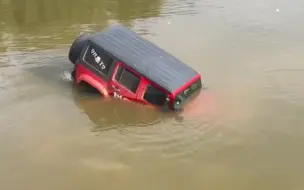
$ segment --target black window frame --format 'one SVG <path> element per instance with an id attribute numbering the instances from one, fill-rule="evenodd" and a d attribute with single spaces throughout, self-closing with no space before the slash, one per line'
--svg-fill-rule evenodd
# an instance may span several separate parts
<path id="1" fill-rule="evenodd" d="M 168 100 L 167 101 L 168 96 L 167 93 L 162 90 L 154 85 L 150 83 L 149 82 L 146 86 L 143 96 L 143 99 L 148 102 L 154 105 L 161 107 L 165 106 Z M 152 89 L 157 91 L 159 93 L 150 93 L 150 96 L 162 94 L 163 95 L 163 99 L 160 104 L 159 102 L 161 101 L 156 100 L 158 101 L 151 101 L 151 99 L 146 97 L 146 96 L 148 93 L 149 89 Z"/>
<path id="2" fill-rule="evenodd" d="M 108 82 L 109 82 L 117 61 L 115 58 L 102 48 L 91 42 L 89 42 L 85 47 L 82 56 L 82 63 L 87 66 L 89 70 L 101 77 Z M 102 60 L 102 62 L 106 62 L 105 60 L 109 59 L 107 64 L 110 65 L 108 68 L 107 72 L 103 72 L 101 68 L 95 64 L 94 64 L 87 60 L 86 59 L 88 52 L 91 48 L 94 48 L 97 52 L 100 56 Z M 106 59 L 102 58 L 102 56 L 104 56 L 106 57 Z"/>
<path id="3" fill-rule="evenodd" d="M 141 77 L 133 72 L 132 70 L 122 65 L 119 65 L 116 72 L 114 79 L 116 82 L 131 92 L 135 94 L 136 94 L 140 85 L 141 81 Z M 131 74 L 131 76 L 137 79 L 138 79 L 138 81 L 136 85 L 132 88 L 126 84 L 122 82 L 121 81 L 121 80 L 124 75 L 126 71 L 129 74 Z M 128 81 L 127 79 L 126 81 Z"/>

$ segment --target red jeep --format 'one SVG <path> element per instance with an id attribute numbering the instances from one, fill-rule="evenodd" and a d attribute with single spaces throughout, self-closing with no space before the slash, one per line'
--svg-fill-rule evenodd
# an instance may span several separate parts
<path id="1" fill-rule="evenodd" d="M 100 32 L 90 34 L 80 35 L 72 44 L 69 54 L 69 59 L 74 65 L 74 69 L 72 73 L 73 78 L 76 84 L 84 82 L 95 88 L 105 97 L 110 96 L 115 98 L 124 99 L 154 106 L 159 108 L 173 110 L 181 110 L 186 102 L 194 97 L 199 92 L 202 87 L 201 75 L 196 71 L 178 59 L 152 43 L 142 38 L 136 33 L 121 25 L 112 25 Z"/>

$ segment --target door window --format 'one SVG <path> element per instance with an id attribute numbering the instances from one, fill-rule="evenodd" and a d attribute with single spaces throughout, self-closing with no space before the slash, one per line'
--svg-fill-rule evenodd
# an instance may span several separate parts
<path id="1" fill-rule="evenodd" d="M 166 101 L 167 96 L 164 92 L 157 88 L 149 84 L 148 85 L 145 92 L 144 97 L 145 100 L 152 104 L 159 106 L 164 106 Z"/>
<path id="2" fill-rule="evenodd" d="M 120 84 L 129 90 L 134 93 L 136 93 L 138 87 L 140 82 L 140 78 L 134 74 L 129 70 L 125 68 L 120 66 L 117 71 L 117 73 L 115 77 L 115 80 Z"/>

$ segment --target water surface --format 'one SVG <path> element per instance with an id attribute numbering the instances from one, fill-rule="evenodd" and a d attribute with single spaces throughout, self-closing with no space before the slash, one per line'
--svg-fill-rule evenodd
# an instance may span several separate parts
<path id="1" fill-rule="evenodd" d="M 130 189 L 155 189 L 159 190 L 200 189 L 247 190 L 266 189 L 299 190 L 304 188 L 304 152 L 302 146 L 304 142 L 304 97 L 304 64 L 304 41 L 303 1 L 297 0 L 292 1 L 282 0 L 257 1 L 199 0 L 139 0 L 90 0 L 61 1 L 57 0 L 5 0 L 0 2 L 0 179 L 1 189 L 10 190 L 39 190 Z M 177 117 L 170 114 L 163 114 L 139 105 L 116 101 L 104 101 L 98 97 L 89 95 L 73 88 L 68 74 L 72 67 L 67 58 L 69 46 L 77 34 L 84 31 L 98 31 L 110 24 L 119 22 L 124 24 L 179 58 L 202 73 L 206 88 L 187 110 Z"/>

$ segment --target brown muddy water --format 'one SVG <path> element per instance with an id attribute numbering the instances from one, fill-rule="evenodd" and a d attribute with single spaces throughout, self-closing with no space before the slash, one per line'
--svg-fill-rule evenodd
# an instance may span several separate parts
<path id="1" fill-rule="evenodd" d="M 149 190 L 300 190 L 304 189 L 304 48 L 304 0 L 235 1 L 221 0 L 89 0 L 1 0 L 0 5 L 0 173 L 0 186 L 1 190 Z M 138 105 L 116 101 L 106 101 L 73 88 L 68 73 L 72 67 L 67 58 L 68 48 L 77 34 L 83 31 L 97 31 L 109 24 L 118 22 L 123 23 L 166 50 L 189 64 L 203 74 L 206 88 L 187 110 L 178 116 L 167 115 Z"/>

